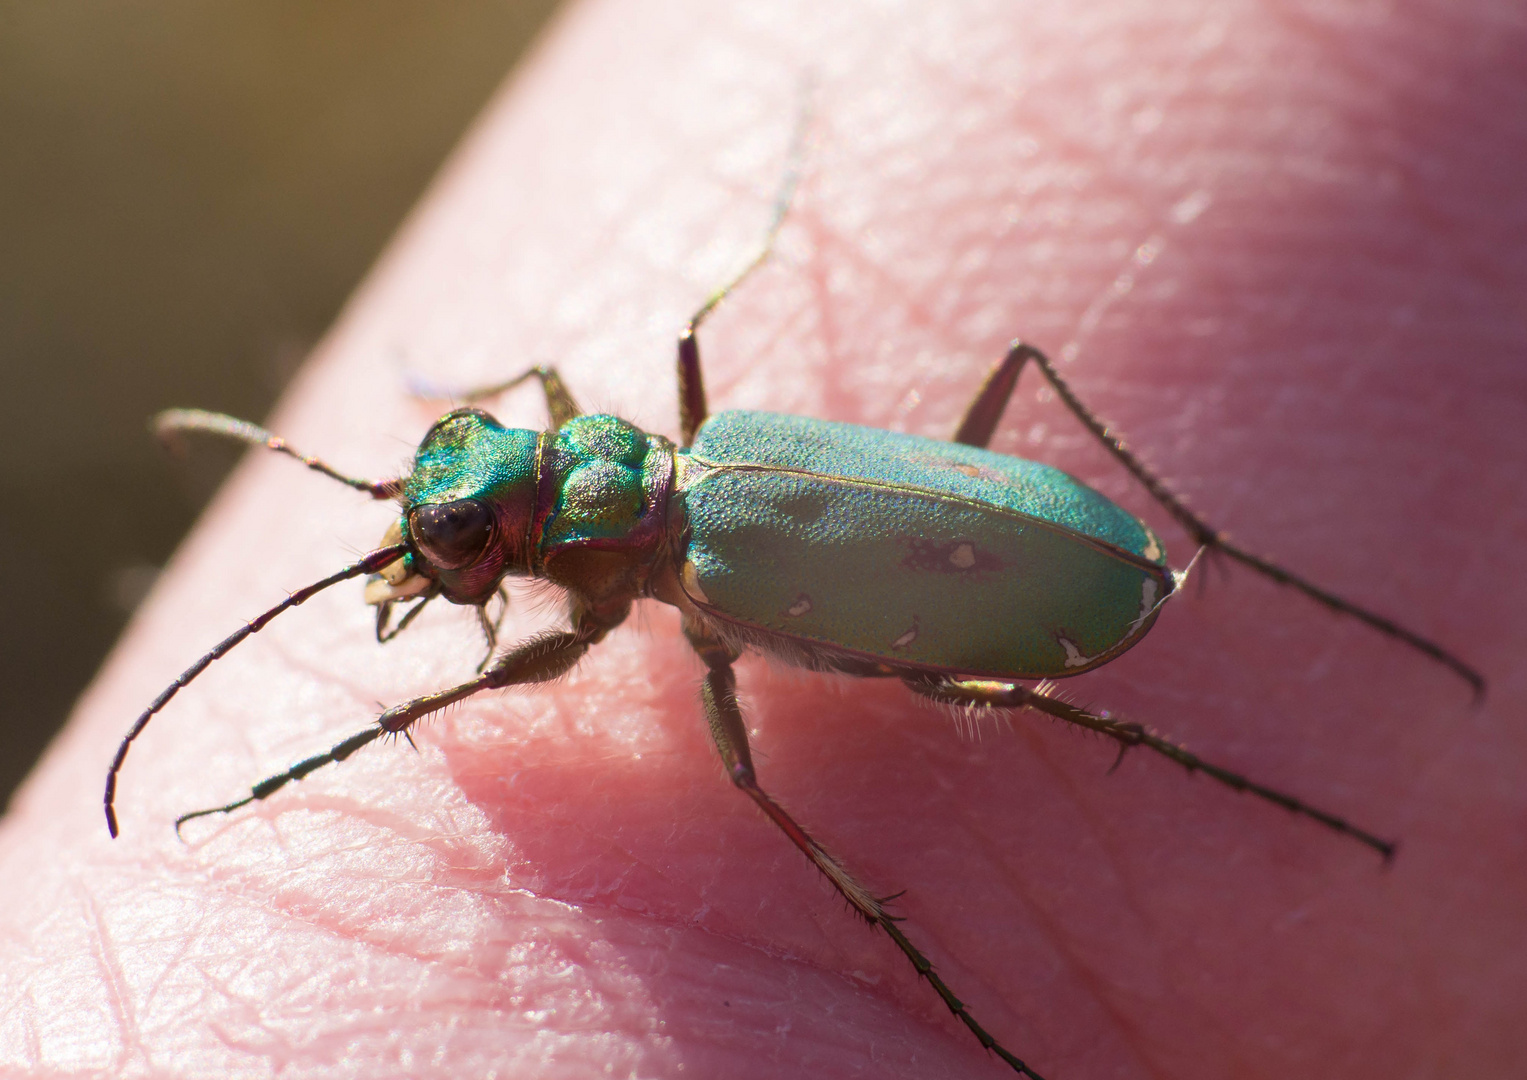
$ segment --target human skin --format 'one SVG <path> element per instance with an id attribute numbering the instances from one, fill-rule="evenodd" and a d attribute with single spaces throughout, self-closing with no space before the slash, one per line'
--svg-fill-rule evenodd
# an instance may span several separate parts
<path id="1" fill-rule="evenodd" d="M 440 406 L 409 399 L 403 372 L 462 386 L 555 362 L 581 403 L 676 437 L 672 341 L 692 309 L 760 239 L 804 76 L 814 85 L 803 179 L 775 259 L 722 306 L 701 336 L 711 407 L 767 408 L 945 437 L 1006 341 L 1019 334 L 1058 355 L 1078 392 L 1217 527 L 1452 647 L 1492 679 L 1484 705 L 1437 664 L 1241 569 L 1205 567 L 1138 648 L 1064 692 L 1172 734 L 1206 756 L 1403 842 L 1391 868 L 1354 842 L 1137 751 L 1111 775 L 1112 745 L 1031 714 L 981 720 L 974 735 L 891 681 L 862 682 L 743 661 L 739 674 L 762 782 L 878 893 L 983 1024 L 1045 1077 L 1497 1077 L 1520 1067 L 1524 986 L 1524 579 L 1527 376 L 1524 20 L 1509 5 L 1129 3 L 766 5 L 597 0 L 574 7 L 501 96 L 339 322 L 272 422 L 298 446 L 366 476 L 394 475 Z M 173 832 L 170 823 L 364 727 L 383 706 L 467 678 L 482 649 L 471 613 L 439 605 L 394 643 L 378 647 L 356 582 L 323 593 L 216 664 L 149 726 L 120 779 L 121 839 L 108 840 L 97 795 L 114 744 L 148 699 L 241 621 L 377 543 L 391 512 L 273 455 L 249 460 L 210 510 L 26 787 L 1 831 L 0 1068 L 46 1075 L 961 1077 L 1004 1075 L 879 932 L 865 926 L 722 775 L 696 702 L 700 672 L 669 609 L 647 602 L 563 683 L 481 696 L 417 727 L 418 750 L 379 744 L 256 805 Z M 1180 567 L 1192 546 L 1028 375 L 992 445 L 1070 470 L 1156 525 Z M 560 608 L 520 589 L 502 628 L 506 642 L 558 621 Z M 544 406 L 528 388 L 491 406 L 504 422 L 540 427 Z"/>

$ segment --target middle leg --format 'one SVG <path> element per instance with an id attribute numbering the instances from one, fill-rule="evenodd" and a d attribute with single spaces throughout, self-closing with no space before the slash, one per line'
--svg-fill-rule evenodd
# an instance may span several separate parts
<path id="1" fill-rule="evenodd" d="M 481 674 L 492 660 L 497 646 L 498 634 L 510 603 L 509 591 L 502 582 L 495 594 L 500 604 L 497 617 L 490 619 L 487 613 L 487 601 L 475 608 L 480 630 L 483 635 L 485 643 L 485 653 L 476 670 Z"/>
<path id="2" fill-rule="evenodd" d="M 933 968 L 931 963 L 907 938 L 880 900 L 861 884 L 771 797 L 759 786 L 750 753 L 745 723 L 736 699 L 736 683 L 732 664 L 737 655 L 702 627 L 686 617 L 685 633 L 709 669 L 702 685 L 702 701 L 712 737 L 733 784 L 749 797 L 829 881 L 862 918 L 885 931 L 922 977 L 930 983 L 949 1009 L 986 1049 L 998 1055 L 1018 1073 L 1035 1080 L 1043 1079 L 1002 1045 L 979 1024 Z"/>
<path id="3" fill-rule="evenodd" d="M 1200 772 L 1237 791 L 1248 792 L 1363 843 L 1380 853 L 1386 862 L 1393 858 L 1397 845 L 1357 827 L 1337 815 L 1319 809 L 1291 795 L 1250 780 L 1233 771 L 1206 761 L 1181 745 L 1163 737 L 1140 724 L 1114 718 L 1103 712 L 1090 712 L 1046 693 L 1005 682 L 913 675 L 903 677 L 913 691 L 940 703 L 962 707 L 1018 709 L 1030 708 L 1110 738 L 1118 744 L 1120 760 L 1128 748 L 1145 747 L 1180 764 L 1190 772 Z"/>

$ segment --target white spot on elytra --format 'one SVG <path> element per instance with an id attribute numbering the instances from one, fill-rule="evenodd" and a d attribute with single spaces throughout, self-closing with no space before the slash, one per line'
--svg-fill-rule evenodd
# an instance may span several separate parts
<path id="1" fill-rule="evenodd" d="M 1156 606 L 1157 584 L 1155 578 L 1146 578 L 1142 588 L 1142 602 L 1140 614 L 1137 624 L 1149 616 Z"/>
<path id="2" fill-rule="evenodd" d="M 912 626 L 893 641 L 891 645 L 892 649 L 900 650 L 909 646 L 914 642 L 918 635 L 918 623 L 915 616 Z"/>
<path id="3" fill-rule="evenodd" d="M 807 594 L 801 593 L 795 600 L 786 610 L 786 614 L 793 617 L 800 617 L 810 612 L 813 606 L 811 600 Z"/>
<path id="4" fill-rule="evenodd" d="M 948 558 L 952 565 L 960 569 L 968 569 L 975 565 L 976 559 L 973 545 L 969 543 L 960 543 L 954 549 Z"/>
<path id="5" fill-rule="evenodd" d="M 1153 533 L 1147 533 L 1148 541 L 1142 552 L 1144 558 L 1154 561 L 1159 561 L 1162 555 L 1162 550 L 1158 540 Z"/>
<path id="6" fill-rule="evenodd" d="M 1075 643 L 1068 639 L 1058 636 L 1057 640 L 1067 655 L 1064 664 L 1067 668 L 1081 666 L 1091 663 L 1094 658 L 1083 655 Z"/>

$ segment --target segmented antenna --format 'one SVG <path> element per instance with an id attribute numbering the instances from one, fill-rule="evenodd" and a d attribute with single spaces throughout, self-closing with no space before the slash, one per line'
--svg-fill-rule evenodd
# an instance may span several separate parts
<path id="1" fill-rule="evenodd" d="M 216 435 L 253 446 L 261 446 L 293 458 L 313 470 L 381 500 L 395 498 L 402 489 L 402 479 L 372 481 L 343 474 L 316 457 L 303 454 L 292 447 L 282 438 L 259 426 L 226 414 L 194 409 L 170 409 L 157 414 L 153 421 L 154 432 L 161 442 L 172 443 L 177 433 L 193 431 Z"/>
<path id="2" fill-rule="evenodd" d="M 323 579 L 292 593 L 284 600 L 232 633 L 178 676 L 149 706 L 138 718 L 120 744 L 109 770 L 104 793 L 104 808 L 110 835 L 115 839 L 119 832 L 114 806 L 114 800 L 117 777 L 132 744 L 155 714 L 162 710 L 178 692 L 192 681 L 213 662 L 227 653 L 250 635 L 259 631 L 278 615 L 337 583 L 366 574 L 375 573 L 408 553 L 407 545 L 397 544 L 373 551 L 362 559 Z M 214 417 L 219 414 L 203 414 Z"/>

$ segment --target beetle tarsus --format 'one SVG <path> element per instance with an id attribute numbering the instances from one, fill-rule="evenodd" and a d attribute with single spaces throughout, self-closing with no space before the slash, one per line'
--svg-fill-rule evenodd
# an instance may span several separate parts
<path id="1" fill-rule="evenodd" d="M 1358 619 L 1381 633 L 1406 645 L 1448 668 L 1470 685 L 1475 706 L 1482 702 L 1487 692 L 1487 683 L 1482 674 L 1443 647 L 1388 618 L 1361 607 L 1262 557 L 1237 546 L 1222 538 L 1213 545 L 1214 549 L 1260 573 L 1276 583 L 1292 587 L 1332 610 Z"/>
<path id="2" fill-rule="evenodd" d="M 182 828 L 183 824 L 190 820 L 215 814 L 231 812 L 255 801 L 255 796 L 251 795 L 223 806 L 190 812 L 182 815 L 175 819 L 174 828 L 177 838 L 183 841 Z"/>
<path id="3" fill-rule="evenodd" d="M 933 987 L 952 1014 L 956 1016 L 988 1051 L 995 1053 L 1016 1072 L 1033 1080 L 1045 1080 L 1042 1076 L 1005 1048 L 976 1021 L 960 999 L 955 996 L 931 964 L 900 930 L 895 920 L 886 915 L 877 922 L 913 964 L 919 975 Z"/>
<path id="4" fill-rule="evenodd" d="M 405 630 L 422 611 L 429 601 L 439 595 L 437 591 L 425 591 L 409 606 L 395 626 L 390 626 L 391 610 L 394 605 L 403 602 L 396 600 L 386 600 L 377 605 L 376 640 L 383 644 L 390 642 Z"/>
<path id="5" fill-rule="evenodd" d="M 300 780 L 323 766 L 344 760 L 358 749 L 380 737 L 403 737 L 418 751 L 409 728 L 420 718 L 483 689 L 523 682 L 545 681 L 564 673 L 587 651 L 591 634 L 599 635 L 602 631 L 581 627 L 572 631 L 533 638 L 500 658 L 488 672 L 449 690 L 417 698 L 385 710 L 374 724 L 342 741 L 326 752 L 312 756 L 256 784 L 250 796 L 227 805 L 182 815 L 176 822 L 177 833 L 184 822 L 198 817 L 235 810 L 256 800 L 263 800 L 290 782 Z"/>
<path id="6" fill-rule="evenodd" d="M 373 725 L 334 745 L 330 750 L 304 759 L 283 772 L 269 777 L 254 785 L 249 796 L 223 806 L 190 812 L 179 817 L 174 825 L 178 836 L 184 822 L 200 817 L 229 812 L 270 796 L 290 782 L 300 780 L 325 765 L 345 760 L 357 750 L 387 733 L 383 728 Z"/>

